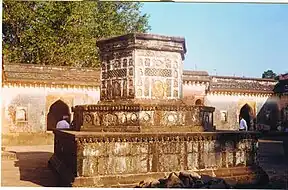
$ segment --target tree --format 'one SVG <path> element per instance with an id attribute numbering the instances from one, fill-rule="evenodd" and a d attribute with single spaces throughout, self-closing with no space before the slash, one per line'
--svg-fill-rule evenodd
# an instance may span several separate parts
<path id="1" fill-rule="evenodd" d="M 268 70 L 266 71 L 262 74 L 262 78 L 271 79 L 275 79 L 277 75 L 277 74 L 272 71 L 272 70 Z"/>
<path id="2" fill-rule="evenodd" d="M 138 2 L 106 2 L 92 1 L 80 2 L 58 1 L 43 2 L 21 1 L 4 0 L 3 5 L 3 29 L 2 33 L 3 39 L 3 47 L 4 61 L 15 63 L 24 63 L 48 65 L 87 66 L 98 67 L 98 56 L 96 43 L 97 39 L 134 32 L 146 32 L 151 29 L 148 23 L 148 15 L 141 13 L 140 9 L 142 4 Z"/>

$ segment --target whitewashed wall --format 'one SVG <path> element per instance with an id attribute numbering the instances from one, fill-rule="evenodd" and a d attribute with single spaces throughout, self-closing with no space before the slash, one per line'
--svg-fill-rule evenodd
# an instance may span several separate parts
<path id="1" fill-rule="evenodd" d="M 75 105 L 92 104 L 96 104 L 100 99 L 100 95 L 99 88 L 61 88 L 39 87 L 30 87 L 8 86 L 7 85 L 2 87 L 2 109 L 3 113 L 2 124 L 2 132 L 6 133 L 14 131 L 15 132 L 33 132 L 46 131 L 47 115 L 49 111 L 50 106 L 56 101 L 60 99 L 67 104 L 70 108 Z M 13 122 L 13 109 L 14 111 L 14 115 L 17 108 L 22 108 L 26 109 L 27 113 L 27 122 L 20 124 L 17 122 Z"/>

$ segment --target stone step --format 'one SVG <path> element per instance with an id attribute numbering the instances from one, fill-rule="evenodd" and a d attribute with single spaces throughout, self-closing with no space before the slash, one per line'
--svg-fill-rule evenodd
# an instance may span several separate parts
<path id="1" fill-rule="evenodd" d="M 1 155 L 2 160 L 16 160 L 17 159 L 16 152 L 4 151 L 3 152 L 2 150 Z"/>
<path id="2" fill-rule="evenodd" d="M 2 146 L 16 146 L 35 145 L 50 145 L 54 144 L 54 134 L 50 132 L 45 132 L 40 133 L 14 133 L 2 134 Z"/>

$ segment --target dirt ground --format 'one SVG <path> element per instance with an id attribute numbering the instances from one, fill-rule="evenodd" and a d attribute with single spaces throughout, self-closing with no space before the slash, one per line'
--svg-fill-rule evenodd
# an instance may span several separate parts
<path id="1" fill-rule="evenodd" d="M 2 160 L 1 169 L 1 186 L 42 187 L 50 187 L 56 186 L 57 180 L 50 169 L 47 167 L 47 163 L 53 152 L 53 145 L 43 145 L 39 146 L 22 146 L 6 147 L 6 151 L 12 151 L 16 152 L 17 160 Z M 281 188 L 288 189 L 287 180 L 288 182 L 288 162 L 287 158 L 285 158 L 283 150 L 282 141 L 259 140 L 259 162 L 260 164 L 270 177 L 270 185 L 264 188 Z"/>
<path id="2" fill-rule="evenodd" d="M 56 179 L 51 170 L 47 167 L 47 163 L 49 159 L 53 153 L 53 145 L 43 145 L 39 146 L 22 146 L 6 147 L 6 151 L 12 151 L 16 152 L 17 160 L 2 160 L 1 169 L 1 186 L 32 187 L 50 187 L 56 186 Z"/>
<path id="3" fill-rule="evenodd" d="M 269 176 L 270 180 L 270 184 L 269 185 L 264 188 L 266 189 L 276 188 L 279 189 L 288 189 L 288 156 L 285 157 L 283 147 L 282 141 L 278 141 L 260 140 L 259 143 L 259 154 L 258 158 L 260 166 L 264 169 Z"/>

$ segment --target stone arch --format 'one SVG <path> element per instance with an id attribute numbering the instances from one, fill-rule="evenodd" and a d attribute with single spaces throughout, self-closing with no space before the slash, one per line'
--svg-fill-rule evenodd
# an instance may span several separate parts
<path id="1" fill-rule="evenodd" d="M 195 105 L 199 106 L 203 105 L 203 103 L 201 99 L 197 99 L 195 102 Z"/>
<path id="2" fill-rule="evenodd" d="M 254 116 L 253 110 L 250 105 L 246 103 L 246 104 L 243 105 L 240 110 L 239 116 L 239 120 L 240 122 L 240 117 L 242 117 L 247 122 L 248 130 L 250 130 L 252 126 L 251 125 L 251 119 L 253 119 L 253 114 Z"/>
<path id="3" fill-rule="evenodd" d="M 59 100 L 56 101 L 50 106 L 49 111 L 47 117 L 47 130 L 52 130 L 56 128 L 56 125 L 58 121 L 62 120 L 63 116 L 65 115 L 69 116 L 69 122 L 70 120 L 70 116 L 71 116 L 70 112 L 70 108 L 69 107 L 66 103 L 59 99 Z"/>

